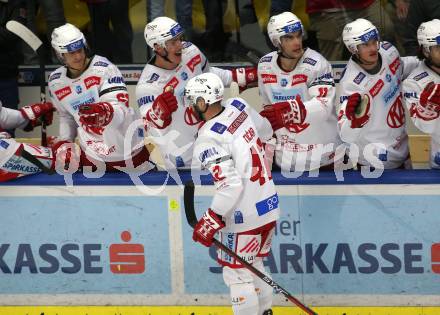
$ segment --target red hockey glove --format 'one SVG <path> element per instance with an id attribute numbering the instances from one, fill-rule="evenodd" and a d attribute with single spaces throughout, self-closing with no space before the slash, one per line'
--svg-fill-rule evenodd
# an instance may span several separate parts
<path id="1" fill-rule="evenodd" d="M 213 241 L 214 236 L 216 232 L 225 227 L 225 223 L 222 220 L 220 216 L 210 209 L 208 209 L 201 218 L 196 225 L 194 229 L 193 235 L 193 239 L 195 242 L 199 242 L 205 246 L 210 247 Z"/>
<path id="2" fill-rule="evenodd" d="M 362 97 L 359 93 L 355 93 L 350 95 L 347 101 L 346 108 L 346 115 L 347 119 L 351 121 L 351 128 L 360 128 L 364 126 L 368 122 L 369 118 L 369 98 L 366 94 Z"/>
<path id="3" fill-rule="evenodd" d="M 173 93 L 169 91 L 167 91 L 158 96 L 154 101 L 152 107 L 152 111 L 150 110 L 147 114 L 146 120 L 150 121 L 155 125 L 160 128 L 164 128 L 168 126 L 171 122 L 171 117 L 172 113 L 176 111 L 178 106 L 177 104 L 177 100 Z"/>
<path id="4" fill-rule="evenodd" d="M 297 95 L 295 100 L 291 100 L 283 102 L 279 102 L 272 105 L 265 105 L 263 111 L 259 113 L 264 117 L 268 119 L 274 131 L 284 127 L 287 128 L 291 127 L 291 125 L 300 125 L 304 123 L 306 116 L 306 108 L 299 95 Z"/>
<path id="5" fill-rule="evenodd" d="M 98 103 L 86 104 L 80 105 L 78 113 L 80 117 L 79 119 L 81 124 L 88 132 L 92 132 L 96 134 L 102 134 L 103 128 L 109 124 L 113 118 L 114 112 L 113 106 L 107 102 L 100 102 Z"/>
<path id="6" fill-rule="evenodd" d="M 232 74 L 233 81 L 237 82 L 240 88 L 240 92 L 250 87 L 256 86 L 256 84 L 252 84 L 258 82 L 257 72 L 257 68 L 255 67 L 248 67 L 244 68 L 235 68 L 231 70 Z"/>
<path id="7" fill-rule="evenodd" d="M 431 111 L 438 113 L 440 112 L 440 84 L 435 84 L 431 81 L 424 89 L 421 94 L 420 97 L 420 105 L 424 107 L 426 110 Z"/>
<path id="8" fill-rule="evenodd" d="M 27 131 L 32 131 L 34 127 L 41 125 L 43 119 L 47 126 L 52 123 L 53 119 L 53 113 L 55 110 L 52 103 L 48 102 L 43 103 L 38 103 L 20 108 L 21 113 L 24 118 L 29 120 L 29 124 L 22 130 Z"/>

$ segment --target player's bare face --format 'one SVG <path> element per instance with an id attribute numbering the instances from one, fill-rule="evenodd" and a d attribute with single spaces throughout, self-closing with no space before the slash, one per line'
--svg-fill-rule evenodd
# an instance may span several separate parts
<path id="1" fill-rule="evenodd" d="M 359 59 L 364 63 L 369 65 L 373 65 L 377 63 L 379 59 L 379 55 L 377 47 L 378 47 L 378 40 L 377 42 L 376 38 L 365 43 L 358 45 L 358 49 Z"/>
<path id="2" fill-rule="evenodd" d="M 438 45 L 430 47 L 430 56 L 431 64 L 439 70 L 440 70 L 440 45 Z"/>
<path id="3" fill-rule="evenodd" d="M 71 52 L 65 53 L 63 55 L 65 59 L 65 64 L 66 64 L 68 68 L 80 71 L 84 69 L 86 64 L 86 56 L 84 48 Z"/>
<path id="4" fill-rule="evenodd" d="M 300 31 L 296 31 L 298 32 L 290 33 L 285 35 L 280 38 L 280 41 L 282 52 L 284 55 L 290 58 L 299 59 L 303 54 L 304 53 L 302 41 L 302 35 Z"/>
<path id="5" fill-rule="evenodd" d="M 172 63 L 176 65 L 180 64 L 180 63 L 182 59 L 182 53 L 183 45 L 182 36 L 179 36 L 169 40 L 165 43 L 165 47 L 168 53 L 168 58 Z"/>

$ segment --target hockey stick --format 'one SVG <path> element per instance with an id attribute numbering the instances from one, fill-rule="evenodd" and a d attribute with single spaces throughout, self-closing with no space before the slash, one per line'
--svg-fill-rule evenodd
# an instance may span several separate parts
<path id="1" fill-rule="evenodd" d="M 281 293 L 285 297 L 309 315 L 319 315 L 301 302 L 289 293 L 274 281 L 263 273 L 245 261 L 238 255 L 233 251 L 216 239 L 214 237 L 213 242 L 216 247 L 225 252 L 231 257 L 232 257 L 238 261 L 246 268 L 274 289 L 276 293 Z M 198 221 L 195 212 L 194 201 L 194 197 L 195 187 L 192 179 L 185 184 L 184 191 L 184 205 L 186 217 L 189 224 L 193 229 Z"/>
<path id="2" fill-rule="evenodd" d="M 40 84 L 40 103 L 46 103 L 45 84 L 45 66 L 44 55 L 42 49 L 42 41 L 30 30 L 25 26 L 17 21 L 11 20 L 6 23 L 6 27 L 9 31 L 13 33 L 19 37 L 31 47 L 37 54 L 39 58 Z M 47 146 L 47 138 L 46 123 L 43 115 L 42 119 L 41 132 L 41 146 Z"/>

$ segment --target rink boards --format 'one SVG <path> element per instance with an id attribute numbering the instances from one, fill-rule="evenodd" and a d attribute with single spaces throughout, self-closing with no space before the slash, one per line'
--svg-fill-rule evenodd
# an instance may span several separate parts
<path id="1" fill-rule="evenodd" d="M 65 179 L 57 175 L 50 177 L 41 175 L 24 178 L 0 186 L 1 203 L 0 240 L 0 306 L 17 305 L 23 308 L 0 307 L 0 314 L 67 314 L 71 311 L 77 314 L 144 314 L 145 305 L 156 306 L 148 310 L 148 314 L 191 314 L 191 307 L 210 305 L 229 306 L 228 291 L 222 280 L 221 270 L 215 261 L 215 248 L 209 250 L 191 240 L 191 230 L 184 218 L 182 187 L 160 173 L 131 178 L 124 174 L 106 174 L 103 178 L 91 179 L 79 174 L 73 176 L 70 188 L 65 185 Z M 357 173 L 344 172 L 344 181 L 338 181 L 333 173 L 325 173 L 318 177 L 285 178 L 279 174 L 274 174 L 283 215 L 278 223 L 272 253 L 265 262 L 275 281 L 308 305 L 317 306 L 320 314 L 401 314 L 440 314 L 440 268 L 440 173 L 429 171 L 389 171 L 377 179 L 364 179 Z M 197 178 L 195 205 L 199 215 L 209 206 L 214 190 L 207 177 Z M 278 295 L 275 302 L 278 314 L 300 314 Z M 219 307 L 215 313 L 211 307 L 198 309 L 195 314 L 229 314 L 231 309 Z M 179 184 L 189 179 L 189 174 L 175 179 Z M 99 308 L 77 308 L 82 305 L 107 306 Z M 357 306 L 348 313 L 347 306 Z M 128 306 L 120 309 L 109 306 Z M 60 307 L 47 308 L 46 304 Z M 415 309 L 404 306 L 420 306 Z M 379 309 L 370 307 L 389 306 Z"/>

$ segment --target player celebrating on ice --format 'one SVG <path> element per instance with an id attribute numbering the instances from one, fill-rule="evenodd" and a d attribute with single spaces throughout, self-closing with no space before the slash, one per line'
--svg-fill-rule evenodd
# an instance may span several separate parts
<path id="1" fill-rule="evenodd" d="M 268 54 L 261 58 L 258 67 L 258 84 L 261 97 L 265 106 L 261 114 L 269 120 L 275 132 L 277 143 L 275 153 L 275 164 L 283 170 L 292 171 L 302 171 L 323 168 L 333 168 L 335 148 L 341 143 L 337 130 L 337 121 L 334 107 L 335 87 L 330 64 L 322 55 L 312 49 L 303 47 L 304 28 L 301 21 L 293 13 L 285 12 L 271 17 L 267 26 L 269 38 L 277 50 Z"/>
<path id="2" fill-rule="evenodd" d="M 48 84 L 52 101 L 57 109 L 60 119 L 60 128 L 58 142 L 53 145 L 55 151 L 65 150 L 66 146 L 61 144 L 72 142 L 78 134 L 81 151 L 80 160 L 80 166 L 104 167 L 108 170 L 114 170 L 120 167 L 127 168 L 137 167 L 142 164 L 147 169 L 151 168 L 152 164 L 148 162 L 149 154 L 143 143 L 141 132 L 132 126 L 137 117 L 134 110 L 130 108 L 127 89 L 119 69 L 105 58 L 100 56 L 89 56 L 86 41 L 82 32 L 72 24 L 68 23 L 55 29 L 52 34 L 51 44 L 63 66 L 51 73 Z M 66 154 L 67 159 L 70 154 Z"/>
<path id="3" fill-rule="evenodd" d="M 431 154 L 430 163 L 432 168 L 440 168 L 440 65 L 440 19 L 435 19 L 428 22 L 422 23 L 418 29 L 417 36 L 420 47 L 419 58 L 424 61 L 415 69 L 403 83 L 404 98 L 412 120 L 416 126 L 422 131 L 431 135 Z"/>
<path id="4" fill-rule="evenodd" d="M 44 165 L 47 171 L 54 168 L 54 160 L 51 149 L 45 147 L 23 143 L 18 143 L 12 138 L 6 130 L 20 128 L 26 131 L 32 131 L 34 127 L 41 125 L 43 118 L 47 126 L 52 123 L 54 107 L 51 103 L 39 103 L 23 107 L 18 110 L 15 110 L 3 107 L 0 101 L 0 182 L 19 177 L 19 176 L 37 173 L 41 171 L 40 163 Z M 26 158 L 30 155 L 39 161 L 38 165 Z M 27 151 L 27 154 L 22 152 Z"/>
<path id="5" fill-rule="evenodd" d="M 146 25 L 144 34 L 147 45 L 156 53 L 144 68 L 136 88 L 136 97 L 148 136 L 152 137 L 155 143 L 159 148 L 165 163 L 165 167 L 169 170 L 177 168 L 187 168 L 191 166 L 192 150 L 194 141 L 200 122 L 192 109 L 183 107 L 183 90 L 187 81 L 197 75 L 208 71 L 214 72 L 220 76 L 225 86 L 229 86 L 232 81 L 236 81 L 241 89 L 245 89 L 249 83 L 256 82 L 256 69 L 251 67 L 235 69 L 231 71 L 210 67 L 208 61 L 202 52 L 192 43 L 183 41 L 183 30 L 177 22 L 167 17 L 158 17 Z M 175 100 L 174 95 L 177 99 L 177 105 Z"/>
<path id="6" fill-rule="evenodd" d="M 350 150 L 359 149 L 358 164 L 383 169 L 400 168 L 410 164 L 407 134 L 405 128 L 405 114 L 401 94 L 401 81 L 419 64 L 416 57 L 407 57 L 401 58 L 396 48 L 387 42 L 380 42 L 378 30 L 370 21 L 363 19 L 358 19 L 344 26 L 342 37 L 345 45 L 352 55 L 344 71 L 343 76 L 340 81 L 338 122 L 341 138 L 344 142 L 355 145 L 350 146 Z"/>
<path id="7" fill-rule="evenodd" d="M 222 103 L 224 88 L 221 79 L 213 73 L 205 73 L 192 78 L 185 87 L 185 104 L 193 108 L 194 112 L 205 122 L 198 132 L 198 137 L 195 143 L 193 161 L 211 172 L 217 190 L 211 205 L 195 227 L 192 239 L 208 247 L 212 244 L 213 236 L 218 232 L 223 243 L 260 271 L 266 272 L 263 265 L 263 257 L 269 254 L 276 221 L 279 217 L 278 198 L 266 159 L 262 143 L 272 137 L 272 130 L 268 122 L 255 111 L 242 98 L 231 98 Z M 218 261 L 223 267 L 223 278 L 230 291 L 234 314 L 245 315 L 271 314 L 272 288 L 227 254 L 219 251 Z"/>

